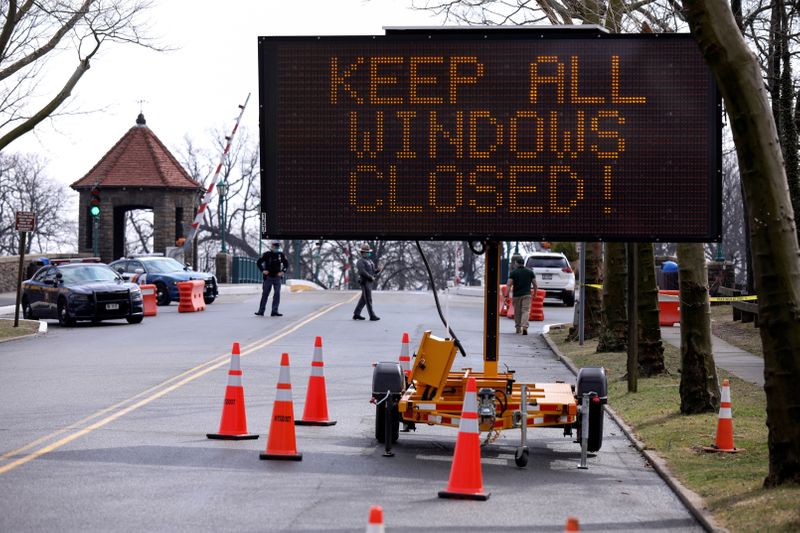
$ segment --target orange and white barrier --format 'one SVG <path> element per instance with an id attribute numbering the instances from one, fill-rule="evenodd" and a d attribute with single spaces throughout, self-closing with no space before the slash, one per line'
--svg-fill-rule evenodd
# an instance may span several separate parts
<path id="1" fill-rule="evenodd" d="M 544 309 L 543 305 L 546 295 L 546 291 L 539 289 L 535 291 L 535 296 L 533 289 L 531 290 L 532 298 L 529 314 L 529 321 L 544 321 Z"/>
<path id="2" fill-rule="evenodd" d="M 703 447 L 704 451 L 711 452 L 716 452 L 737 453 L 745 450 L 734 447 L 732 408 L 729 379 L 725 379 L 722 386 L 720 407 L 718 417 L 718 423 L 715 444 L 709 447 Z"/>
<path id="3" fill-rule="evenodd" d="M 260 455 L 260 459 L 267 460 L 289 460 L 298 461 L 302 460 L 302 454 L 297 452 L 294 424 L 293 405 L 292 401 L 288 353 L 282 353 L 281 362 L 277 391 L 272 414 L 266 451 Z"/>
<path id="4" fill-rule="evenodd" d="M 144 316 L 157 316 L 157 287 L 154 285 L 146 284 L 140 286 L 143 300 Z"/>
<path id="5" fill-rule="evenodd" d="M 476 378 L 470 377 L 467 382 L 458 433 L 447 490 L 438 492 L 438 496 L 442 498 L 466 499 L 486 501 L 491 494 L 484 493 L 483 488 L 480 455 L 479 423 L 477 409 Z"/>
<path id="6" fill-rule="evenodd" d="M 369 513 L 369 519 L 368 524 L 366 529 L 366 533 L 384 533 L 385 531 L 383 519 L 383 509 L 379 506 L 371 506 Z"/>
<path id="7" fill-rule="evenodd" d="M 658 290 L 659 318 L 659 326 L 672 326 L 676 323 L 680 323 L 681 319 L 680 311 L 679 290 Z"/>
<path id="8" fill-rule="evenodd" d="M 191 280 L 177 283 L 180 297 L 178 311 L 182 313 L 185 312 L 205 311 L 205 304 L 203 296 L 205 286 L 205 282 L 201 280 Z"/>
<path id="9" fill-rule="evenodd" d="M 508 288 L 506 284 L 500 284 L 500 290 L 498 293 L 498 308 L 499 316 L 507 316 L 509 296 L 508 298 Z"/>
<path id="10" fill-rule="evenodd" d="M 245 402 L 242 381 L 242 372 L 240 364 L 240 344 L 234 341 L 231 353 L 230 367 L 228 373 L 228 381 L 225 394 L 219 430 L 217 434 L 207 434 L 207 438 L 223 440 L 240 440 L 257 439 L 259 434 L 248 434 L 247 428 Z"/>
<path id="11" fill-rule="evenodd" d="M 324 365 L 322 354 L 322 340 L 320 336 L 316 336 L 315 343 L 311 374 L 309 378 L 303 416 L 301 420 L 295 420 L 295 425 L 331 426 L 336 424 L 335 420 L 329 420 L 327 405 L 326 387 L 323 369 Z"/>

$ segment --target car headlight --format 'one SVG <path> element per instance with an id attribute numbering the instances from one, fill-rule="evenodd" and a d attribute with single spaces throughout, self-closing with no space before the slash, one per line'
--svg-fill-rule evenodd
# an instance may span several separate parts
<path id="1" fill-rule="evenodd" d="M 74 303 L 89 303 L 90 300 L 90 296 L 85 294 L 73 294 L 71 298 Z"/>

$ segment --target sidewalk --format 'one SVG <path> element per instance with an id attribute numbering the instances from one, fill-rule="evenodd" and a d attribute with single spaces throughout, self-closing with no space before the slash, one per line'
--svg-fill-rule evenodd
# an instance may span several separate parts
<path id="1" fill-rule="evenodd" d="M 717 337 L 712 336 L 712 349 L 716 366 L 723 369 L 748 382 L 764 386 L 764 360 L 736 347 Z M 662 339 L 670 344 L 680 348 L 681 339 L 679 327 L 661 327 Z"/>

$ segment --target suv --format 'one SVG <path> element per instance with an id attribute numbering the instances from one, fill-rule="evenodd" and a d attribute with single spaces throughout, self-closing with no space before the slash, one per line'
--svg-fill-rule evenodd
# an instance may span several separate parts
<path id="1" fill-rule="evenodd" d="M 171 301 L 179 301 L 180 299 L 177 283 L 182 281 L 195 280 L 201 280 L 205 281 L 204 302 L 209 305 L 215 300 L 218 294 L 217 280 L 213 274 L 194 271 L 172 258 L 160 256 L 148 256 L 146 257 L 135 257 L 120 259 L 108 264 L 115 270 L 120 273 L 123 277 L 135 279 L 136 283 L 143 284 L 151 284 L 156 286 L 156 297 L 157 305 L 162 306 L 169 305 Z"/>
<path id="2" fill-rule="evenodd" d="M 536 276 L 536 281 L 539 289 L 547 291 L 547 297 L 561 299 L 566 306 L 572 307 L 575 302 L 575 275 L 565 255 L 561 253 L 549 252 L 537 252 L 526 256 L 525 266 L 533 271 Z"/>

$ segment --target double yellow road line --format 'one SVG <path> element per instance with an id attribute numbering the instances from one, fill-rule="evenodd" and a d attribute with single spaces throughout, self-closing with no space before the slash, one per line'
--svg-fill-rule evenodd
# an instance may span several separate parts
<path id="1" fill-rule="evenodd" d="M 0 455 L 0 462 L 16 457 L 13 461 L 0 466 L 0 476 L 26 463 L 53 451 L 132 412 L 229 363 L 231 354 L 227 353 L 216 357 L 129 398 L 92 414 L 66 427 L 44 436 L 16 449 Z M 242 357 L 275 343 L 313 321 L 341 306 L 352 302 L 359 294 L 347 300 L 326 306 L 314 312 L 274 334 L 255 341 L 241 349 Z M 54 442 L 50 441 L 67 434 Z"/>

